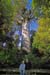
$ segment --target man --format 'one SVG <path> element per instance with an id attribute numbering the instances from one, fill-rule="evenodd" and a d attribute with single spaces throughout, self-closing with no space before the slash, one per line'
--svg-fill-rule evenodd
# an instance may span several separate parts
<path id="1" fill-rule="evenodd" d="M 20 75 L 25 75 L 25 64 L 23 60 L 21 64 L 20 63 L 19 69 Z"/>

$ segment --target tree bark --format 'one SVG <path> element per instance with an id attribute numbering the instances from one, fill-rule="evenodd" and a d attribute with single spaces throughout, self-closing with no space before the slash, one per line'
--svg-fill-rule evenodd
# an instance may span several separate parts
<path id="1" fill-rule="evenodd" d="M 30 52 L 30 38 L 28 25 L 28 21 L 26 19 L 26 21 L 22 23 L 22 49 L 26 51 L 26 52 Z"/>

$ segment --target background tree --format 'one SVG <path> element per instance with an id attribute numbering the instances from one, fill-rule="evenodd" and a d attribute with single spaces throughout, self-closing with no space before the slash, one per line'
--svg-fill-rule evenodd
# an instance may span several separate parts
<path id="1" fill-rule="evenodd" d="M 49 53 L 50 55 L 50 19 L 48 18 L 41 18 L 39 21 L 39 26 L 35 36 L 34 35 L 34 40 L 32 46 L 38 48 L 40 52 Z"/>
<path id="2" fill-rule="evenodd" d="M 35 56 L 37 55 L 38 58 L 39 56 L 39 59 L 40 63 L 38 64 L 42 63 L 41 64 L 44 64 L 50 60 L 50 38 L 49 40 L 50 36 L 50 33 L 49 35 L 50 31 L 50 13 L 49 15 L 50 11 L 50 0 L 32 0 L 32 4 L 33 10 L 34 13 L 33 13 L 35 17 L 36 19 L 37 17 L 38 25 L 37 32 L 36 32 L 34 37 L 33 35 L 33 41 L 32 46 L 34 50 L 36 49 L 36 53 Z M 43 66 L 44 66 L 45 65 L 43 65 Z M 35 49 L 34 49 L 34 48 L 35 48 Z"/>
<path id="3" fill-rule="evenodd" d="M 34 47 L 36 45 L 36 48 L 41 48 L 40 50 L 43 50 L 44 51 L 45 48 L 45 52 L 46 50 L 48 51 L 50 49 L 48 49 L 48 46 L 50 47 L 49 45 L 49 43 L 47 43 L 49 39 L 48 37 L 50 36 L 50 34 L 49 33 L 50 31 L 49 31 L 49 25 L 50 25 L 49 19 L 50 20 L 50 14 L 49 14 L 50 13 L 50 1 L 49 0 L 41 0 L 42 1 L 38 0 L 38 3 L 37 0 L 33 0 L 32 5 L 33 5 L 33 9 L 35 10 L 34 12 L 35 12 L 35 16 L 40 19 L 38 19 L 39 26 L 36 34 L 34 38 L 34 42 L 33 43 L 34 43 Z M 36 15 L 36 13 L 38 14 Z M 48 46 L 46 46 L 47 44 Z M 44 39 L 46 39 L 44 40 Z M 37 42 L 39 42 L 37 43 Z M 35 9 L 36 9 L 36 10 Z M 39 40 L 38 39 L 39 39 Z M 47 42 L 46 42 L 47 41 Z M 35 43 L 36 42 L 36 43 Z"/>

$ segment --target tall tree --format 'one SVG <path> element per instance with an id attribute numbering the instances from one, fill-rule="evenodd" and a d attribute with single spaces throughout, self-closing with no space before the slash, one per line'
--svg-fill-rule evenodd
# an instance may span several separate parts
<path id="1" fill-rule="evenodd" d="M 20 0 L 7 0 L 7 1 L 6 0 L 1 0 L 1 2 L 0 2 L 0 17 L 2 17 L 0 18 L 1 21 L 0 21 L 0 25 L 1 27 L 0 27 L 0 31 L 1 31 L 0 35 L 5 36 L 7 34 L 7 32 L 9 32 L 9 30 L 11 30 L 11 28 L 13 23 L 12 22 L 14 22 L 15 23 L 16 22 L 18 25 L 22 25 L 22 36 L 24 40 L 22 41 L 26 43 L 27 42 L 27 45 L 23 43 L 24 45 L 23 46 L 26 45 L 24 49 L 29 52 L 30 51 L 30 38 L 29 38 L 29 30 L 28 30 L 28 27 L 27 27 L 28 25 L 27 25 L 30 19 L 31 19 L 31 11 L 29 11 L 25 8 L 26 7 L 26 3 L 27 1 L 26 0 L 21 0 L 21 1 Z M 26 37 L 27 37 L 27 41 L 26 41 Z M 24 33 L 23 33 L 23 30 L 24 30 Z M 27 33 L 25 34 L 25 32 Z M 14 18 L 14 17 L 16 17 Z M 13 21 L 13 20 L 15 20 Z M 25 36 L 27 36 L 25 37 Z M 27 46 L 27 45 L 29 45 Z M 26 29 L 26 30 L 25 29 Z M 25 42 L 26 41 L 26 42 Z M 26 48 L 27 47 L 27 48 Z M 26 49 L 25 48 L 26 48 Z M 27 49 L 27 50 L 26 49 Z"/>
<path id="2" fill-rule="evenodd" d="M 30 14 L 31 14 L 30 11 L 26 11 L 28 10 L 24 7 L 21 11 L 22 14 L 17 15 L 18 19 L 17 17 L 17 22 L 20 26 L 21 23 L 22 27 L 22 49 L 26 51 L 26 52 L 30 52 L 30 41 L 29 32 L 28 23 L 31 17 Z M 22 13 L 22 11 L 23 11 L 23 12 Z"/>
<path id="3" fill-rule="evenodd" d="M 16 16 L 16 18 L 17 24 L 22 25 L 22 49 L 26 51 L 26 52 L 30 52 L 30 41 L 29 32 L 28 23 L 32 17 L 31 12 L 31 11 L 26 9 L 26 5 L 24 6 L 22 6 L 18 12 Z M 22 2 L 22 0 L 21 0 L 21 4 Z M 23 1 L 24 1 L 25 0 L 23 0 Z"/>

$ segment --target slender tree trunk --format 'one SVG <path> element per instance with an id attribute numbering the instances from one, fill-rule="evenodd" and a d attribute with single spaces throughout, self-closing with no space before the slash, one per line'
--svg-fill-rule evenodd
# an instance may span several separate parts
<path id="1" fill-rule="evenodd" d="M 22 23 L 22 49 L 26 51 L 26 52 L 30 52 L 30 38 L 28 25 L 28 21 L 26 19 L 26 21 Z"/>

